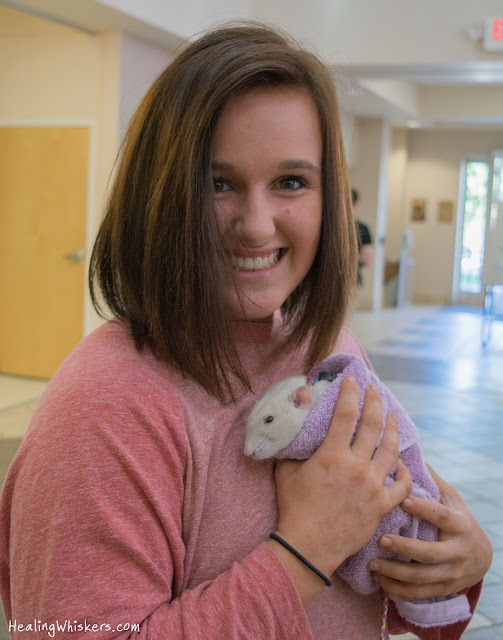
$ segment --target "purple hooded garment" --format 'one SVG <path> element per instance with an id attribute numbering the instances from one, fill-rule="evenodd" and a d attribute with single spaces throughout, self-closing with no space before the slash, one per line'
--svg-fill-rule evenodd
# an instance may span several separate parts
<path id="1" fill-rule="evenodd" d="M 360 390 L 358 419 L 355 434 L 358 428 L 366 388 L 371 384 L 377 385 L 383 406 L 383 417 L 392 412 L 398 416 L 399 444 L 400 456 L 411 473 L 413 488 L 412 494 L 433 501 L 439 501 L 439 489 L 424 463 L 418 443 L 417 429 L 404 409 L 385 386 L 360 358 L 351 354 L 337 354 L 327 358 L 311 370 L 310 377 L 318 379 L 321 372 L 337 375 L 307 416 L 300 431 L 288 446 L 276 453 L 275 457 L 303 460 L 308 458 L 318 447 L 327 433 L 343 378 L 351 375 L 355 378 Z M 336 574 L 343 579 L 356 591 L 366 595 L 378 589 L 378 585 L 372 581 L 367 565 L 372 558 L 378 557 L 406 560 L 378 548 L 377 541 L 383 534 L 390 533 L 430 541 L 437 540 L 438 529 L 427 521 L 413 517 L 395 506 L 381 522 L 369 542 L 360 550 L 345 560 L 336 570 Z M 418 626 L 427 627 L 449 624 L 470 618 L 470 608 L 466 596 L 454 594 L 448 597 L 407 602 L 392 597 L 399 612 L 405 618 Z M 393 472 L 388 479 L 389 483 L 393 482 L 394 476 Z"/>

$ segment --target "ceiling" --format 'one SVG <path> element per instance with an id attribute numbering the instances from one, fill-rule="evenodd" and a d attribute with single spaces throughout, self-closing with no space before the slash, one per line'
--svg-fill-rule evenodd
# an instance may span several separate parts
<path id="1" fill-rule="evenodd" d="M 333 68 L 342 103 L 351 111 L 362 117 L 388 117 L 394 126 L 403 127 L 411 125 L 428 128 L 486 129 L 503 127 L 503 55 L 498 55 L 498 59 L 444 64 L 418 64 L 340 65 Z M 0 37 L 34 37 L 38 35 L 59 34 L 71 29 L 87 33 L 96 33 L 107 28 L 121 29 L 127 33 L 154 43 L 158 46 L 162 42 L 166 47 L 179 44 L 181 40 L 141 23 L 91 0 L 86 3 L 68 3 L 63 6 L 81 7 L 82 15 L 50 11 L 56 0 L 28 0 L 21 2 L 14 0 L 0 1 Z M 478 35 L 472 34 L 472 40 Z"/>

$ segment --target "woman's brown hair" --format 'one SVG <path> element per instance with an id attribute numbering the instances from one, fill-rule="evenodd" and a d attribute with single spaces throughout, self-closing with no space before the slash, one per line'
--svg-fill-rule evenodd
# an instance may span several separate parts
<path id="1" fill-rule="evenodd" d="M 227 305 L 230 265 L 213 210 L 213 190 L 211 159 L 213 138 L 219 115 L 230 98 L 258 86 L 290 86 L 306 90 L 317 106 L 323 143 L 322 170 L 323 206 L 320 244 L 311 270 L 281 307 L 288 337 L 283 348 L 296 348 L 309 341 L 305 370 L 329 353 L 340 331 L 356 280 L 357 248 L 337 102 L 331 74 L 318 58 L 275 29 L 252 22 L 213 30 L 185 48 L 155 81 L 132 119 L 106 210 L 92 254 L 89 277 L 92 301 L 98 311 L 103 315 L 97 289 L 114 315 L 129 322 L 137 349 L 148 346 L 154 354 L 222 400 L 235 399 L 234 377 L 247 389 L 251 386 L 239 359 Z"/>

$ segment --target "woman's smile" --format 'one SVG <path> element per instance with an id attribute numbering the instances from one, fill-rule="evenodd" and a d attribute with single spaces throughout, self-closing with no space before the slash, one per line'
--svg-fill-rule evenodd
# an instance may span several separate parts
<path id="1" fill-rule="evenodd" d="M 216 129 L 213 165 L 214 204 L 219 226 L 229 251 L 237 290 L 231 294 L 231 306 L 234 317 L 252 320 L 269 319 L 307 275 L 316 254 L 320 235 L 322 202 L 321 169 L 322 144 L 318 114 L 312 98 L 302 90 L 288 87 L 270 89 L 265 87 L 252 90 L 237 97 L 225 107 Z"/>
<path id="2" fill-rule="evenodd" d="M 269 269 L 278 263 L 284 253 L 283 249 L 278 249 L 257 257 L 253 256 L 246 256 L 233 254 L 231 260 L 235 270 L 241 272 L 263 272 Z"/>

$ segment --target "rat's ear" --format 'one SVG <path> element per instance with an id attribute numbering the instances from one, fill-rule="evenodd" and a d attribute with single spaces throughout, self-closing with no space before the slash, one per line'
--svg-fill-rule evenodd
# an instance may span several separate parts
<path id="1" fill-rule="evenodd" d="M 290 402 L 292 402 L 295 408 L 302 409 L 308 408 L 312 405 L 313 401 L 312 393 L 311 388 L 306 385 L 302 385 L 297 388 L 291 395 L 289 398 Z"/>

